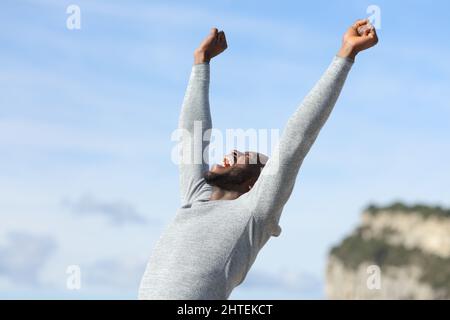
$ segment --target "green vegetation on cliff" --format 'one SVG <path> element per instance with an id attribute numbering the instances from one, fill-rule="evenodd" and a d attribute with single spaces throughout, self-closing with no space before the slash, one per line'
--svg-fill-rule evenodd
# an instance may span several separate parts
<path id="1" fill-rule="evenodd" d="M 439 206 L 428 206 L 423 204 L 409 205 L 399 202 L 397 202 L 387 206 L 382 206 L 370 205 L 365 211 L 371 214 L 375 214 L 379 213 L 383 211 L 401 212 L 408 213 L 415 213 L 420 214 L 426 217 L 432 216 L 436 216 L 441 217 L 450 218 L 450 209 L 446 209 Z"/>
<path id="2" fill-rule="evenodd" d="M 382 269 L 387 266 L 394 266 L 398 267 L 405 266 L 418 266 L 422 271 L 421 280 L 426 283 L 437 289 L 445 289 L 448 293 L 450 290 L 450 258 L 443 258 L 431 254 L 425 253 L 418 249 L 409 249 L 403 246 L 397 245 L 390 245 L 382 239 L 373 238 L 365 240 L 362 236 L 363 228 L 360 228 L 352 235 L 346 238 L 342 243 L 331 250 L 331 255 L 337 258 L 348 268 L 355 270 L 363 263 L 368 263 L 377 265 Z"/>

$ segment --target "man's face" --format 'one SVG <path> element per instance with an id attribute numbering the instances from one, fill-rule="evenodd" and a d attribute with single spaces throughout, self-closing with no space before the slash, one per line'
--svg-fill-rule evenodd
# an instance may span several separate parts
<path id="1" fill-rule="evenodd" d="M 254 152 L 244 152 L 244 153 L 234 150 L 225 156 L 221 164 L 215 164 L 209 171 L 204 174 L 204 177 L 207 183 L 225 190 L 238 191 L 248 190 L 248 186 L 255 183 L 263 166 L 262 164 L 258 162 L 258 153 Z"/>

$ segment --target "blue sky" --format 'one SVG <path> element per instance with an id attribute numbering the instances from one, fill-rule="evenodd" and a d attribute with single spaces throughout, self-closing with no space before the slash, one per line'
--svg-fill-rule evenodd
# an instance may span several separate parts
<path id="1" fill-rule="evenodd" d="M 302 2 L 220 1 L 129 1 L 2 1 L 0 39 L 0 298 L 136 298 L 139 281 L 152 248 L 166 224 L 172 219 L 179 204 L 177 166 L 170 161 L 174 143 L 170 138 L 176 124 L 192 62 L 192 52 L 213 25 L 226 31 L 229 49 L 212 63 L 211 102 L 214 126 L 221 130 L 237 128 L 282 129 L 290 115 L 327 66 L 338 49 L 343 32 L 355 19 L 367 16 L 366 8 L 373 3 L 381 8 L 380 45 L 358 57 L 334 112 L 304 163 L 292 196 L 281 218 L 282 236 L 270 241 L 260 254 L 245 282 L 230 296 L 237 299 L 280 298 L 288 299 L 323 298 L 324 269 L 328 251 L 356 226 L 362 209 L 372 202 L 384 204 L 397 200 L 450 206 L 449 192 L 450 47 L 448 37 L 450 4 L 446 1 L 318 1 Z M 66 267 L 79 264 L 82 274 L 82 290 L 66 290 Z M 75 3 L 81 8 L 81 30 L 67 30 L 66 7 Z"/>

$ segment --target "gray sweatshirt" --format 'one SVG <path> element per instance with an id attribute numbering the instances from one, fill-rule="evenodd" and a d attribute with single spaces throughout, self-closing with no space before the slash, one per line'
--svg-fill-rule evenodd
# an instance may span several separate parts
<path id="1" fill-rule="evenodd" d="M 180 165 L 180 187 L 182 203 L 173 220 L 165 230 L 156 245 L 148 263 L 139 288 L 139 299 L 227 299 L 234 288 L 243 282 L 259 251 L 271 237 L 280 235 L 279 219 L 284 206 L 291 195 L 300 166 L 330 114 L 337 100 L 353 62 L 336 56 L 329 67 L 289 120 L 274 152 L 278 156 L 270 158 L 253 188 L 247 193 L 234 200 L 209 200 L 212 190 L 202 177 L 203 172 L 208 171 L 208 164 L 203 161 L 194 161 Z M 201 121 L 203 133 L 212 127 L 209 103 L 210 64 L 200 64 L 193 67 L 182 108 L 179 127 L 193 134 L 195 122 Z M 209 138 L 201 142 L 188 139 L 182 142 L 182 149 L 196 149 L 193 144 L 200 143 L 203 151 L 208 145 Z"/>

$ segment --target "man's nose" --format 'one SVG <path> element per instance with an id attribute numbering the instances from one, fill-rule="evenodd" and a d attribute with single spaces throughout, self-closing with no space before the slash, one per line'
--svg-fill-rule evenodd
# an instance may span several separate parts
<path id="1" fill-rule="evenodd" d="M 240 156 L 244 154 L 243 153 L 235 149 L 233 150 L 232 151 L 233 156 L 235 153 L 236 156 Z"/>

